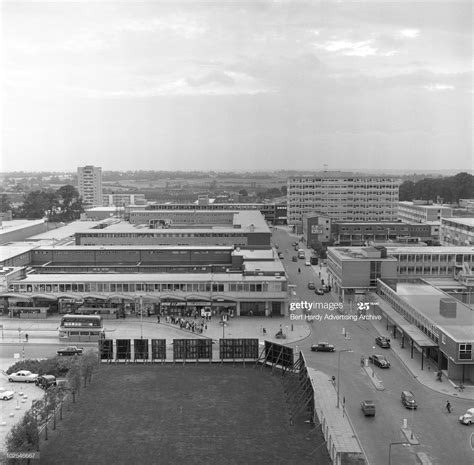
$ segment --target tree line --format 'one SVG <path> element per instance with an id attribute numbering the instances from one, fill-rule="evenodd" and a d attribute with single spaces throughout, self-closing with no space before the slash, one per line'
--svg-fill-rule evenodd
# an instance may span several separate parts
<path id="1" fill-rule="evenodd" d="M 16 208 L 12 208 L 11 202 L 6 194 L 0 195 L 0 211 L 5 212 L 12 209 L 13 218 L 39 219 L 47 217 L 48 221 L 57 222 L 68 222 L 79 219 L 81 214 L 84 210 L 83 202 L 76 188 L 71 185 L 65 185 L 55 190 L 36 190 L 25 194 L 23 204 Z"/>
<path id="2" fill-rule="evenodd" d="M 416 182 L 410 181 L 405 181 L 400 185 L 399 196 L 399 201 L 411 201 L 416 199 L 423 200 L 431 200 L 435 202 L 439 199 L 442 199 L 443 203 L 458 203 L 460 199 L 474 199 L 474 176 L 465 172 L 461 172 L 453 176 L 438 178 L 426 178 Z"/>

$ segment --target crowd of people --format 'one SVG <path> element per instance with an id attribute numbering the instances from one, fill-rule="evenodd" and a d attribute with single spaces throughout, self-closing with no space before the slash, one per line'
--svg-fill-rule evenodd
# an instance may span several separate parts
<path id="1" fill-rule="evenodd" d="M 189 320 L 181 317 L 173 316 L 166 316 L 165 319 L 166 323 L 177 325 L 181 329 L 188 330 L 194 333 L 202 334 L 207 329 L 207 325 L 205 317 L 203 317 L 199 320 Z"/>

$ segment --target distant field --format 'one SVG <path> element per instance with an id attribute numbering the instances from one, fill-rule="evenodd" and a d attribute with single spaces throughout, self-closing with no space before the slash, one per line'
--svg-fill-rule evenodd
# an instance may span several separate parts
<path id="1" fill-rule="evenodd" d="M 211 365 L 139 366 L 134 365 L 102 366 L 92 385 L 82 392 L 79 399 L 47 442 L 41 444 L 41 464 L 49 465 L 122 464 L 153 465 L 210 464 L 237 465 L 246 464 L 325 465 L 330 463 L 325 445 L 321 446 L 323 439 L 318 430 L 311 430 L 309 425 L 301 420 L 290 426 L 280 377 L 252 367 Z"/>

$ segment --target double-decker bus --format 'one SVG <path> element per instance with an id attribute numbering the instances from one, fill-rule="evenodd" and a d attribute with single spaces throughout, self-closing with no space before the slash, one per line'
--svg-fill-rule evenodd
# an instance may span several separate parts
<path id="1" fill-rule="evenodd" d="M 59 328 L 59 338 L 64 341 L 77 342 L 95 342 L 101 339 L 104 330 L 102 317 L 99 315 L 91 315 L 67 314 L 62 317 Z"/>

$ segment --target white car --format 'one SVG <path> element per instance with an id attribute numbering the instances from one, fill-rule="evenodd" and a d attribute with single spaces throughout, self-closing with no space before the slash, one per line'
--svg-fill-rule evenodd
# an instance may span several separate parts
<path id="1" fill-rule="evenodd" d="M 29 371 L 25 370 L 20 370 L 19 372 L 13 373 L 8 376 L 8 381 L 11 382 L 23 382 L 30 383 L 35 382 L 38 376 L 38 374 L 34 374 Z"/>
<path id="2" fill-rule="evenodd" d="M 474 408 L 470 408 L 461 416 L 459 417 L 459 421 L 464 424 L 467 425 L 473 424 L 474 422 Z"/>
<path id="3" fill-rule="evenodd" d="M 305 261 L 305 266 L 311 266 L 311 262 L 309 261 Z"/>
<path id="4" fill-rule="evenodd" d="M 14 391 L 4 390 L 6 391 L 0 391 L 0 399 L 3 400 L 8 400 L 12 399 L 14 395 Z"/>

